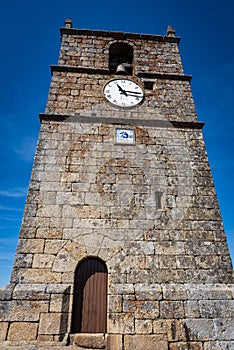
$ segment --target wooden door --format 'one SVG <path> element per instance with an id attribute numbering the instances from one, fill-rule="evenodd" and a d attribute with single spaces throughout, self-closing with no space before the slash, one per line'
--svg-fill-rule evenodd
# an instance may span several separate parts
<path id="1" fill-rule="evenodd" d="M 75 278 L 72 321 L 72 333 L 106 333 L 107 313 L 107 269 L 105 263 L 99 259 L 93 258 L 87 258 L 79 264 L 76 270 Z"/>

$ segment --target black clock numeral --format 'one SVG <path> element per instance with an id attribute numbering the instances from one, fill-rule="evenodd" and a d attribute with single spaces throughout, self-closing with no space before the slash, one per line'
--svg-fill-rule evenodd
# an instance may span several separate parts
<path id="1" fill-rule="evenodd" d="M 108 99 L 109 98 L 113 97 L 111 95 L 107 95 Z"/>
<path id="2" fill-rule="evenodd" d="M 110 90 L 106 90 L 106 93 L 110 93 Z"/>

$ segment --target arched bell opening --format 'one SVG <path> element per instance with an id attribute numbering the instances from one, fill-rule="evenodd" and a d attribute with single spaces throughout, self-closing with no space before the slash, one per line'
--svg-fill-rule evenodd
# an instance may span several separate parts
<path id="1" fill-rule="evenodd" d="M 112 44 L 111 44 L 109 48 L 109 69 L 111 74 L 125 74 L 132 75 L 133 73 L 133 47 L 130 45 L 124 42 L 116 42 Z"/>

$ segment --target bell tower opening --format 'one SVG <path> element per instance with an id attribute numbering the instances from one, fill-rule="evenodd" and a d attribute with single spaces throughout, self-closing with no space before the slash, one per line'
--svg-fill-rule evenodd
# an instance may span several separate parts
<path id="1" fill-rule="evenodd" d="M 115 74 L 117 70 L 118 66 L 122 66 L 122 70 L 124 68 L 126 74 L 132 75 L 133 73 L 133 50 L 132 46 L 124 42 L 116 42 L 112 44 L 111 44 L 109 48 L 109 69 L 111 74 Z"/>

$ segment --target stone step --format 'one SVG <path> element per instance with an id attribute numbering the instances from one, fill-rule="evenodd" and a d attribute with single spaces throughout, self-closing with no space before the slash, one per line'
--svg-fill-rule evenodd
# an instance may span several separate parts
<path id="1" fill-rule="evenodd" d="M 0 349 L 3 350 L 92 350 L 100 350 L 100 347 L 97 348 L 93 347 L 92 348 L 88 347 L 81 346 L 74 344 L 67 345 L 61 342 L 62 343 L 56 342 L 45 342 L 47 341 L 40 342 L 20 341 L 14 342 L 16 341 L 4 341 L 6 342 L 1 342 Z"/>
<path id="2" fill-rule="evenodd" d="M 70 337 L 70 344 L 79 348 L 80 346 L 83 350 L 85 348 L 94 350 L 99 349 L 105 349 L 106 347 L 106 335 L 102 333 L 79 333 L 75 334 L 71 334 Z"/>

